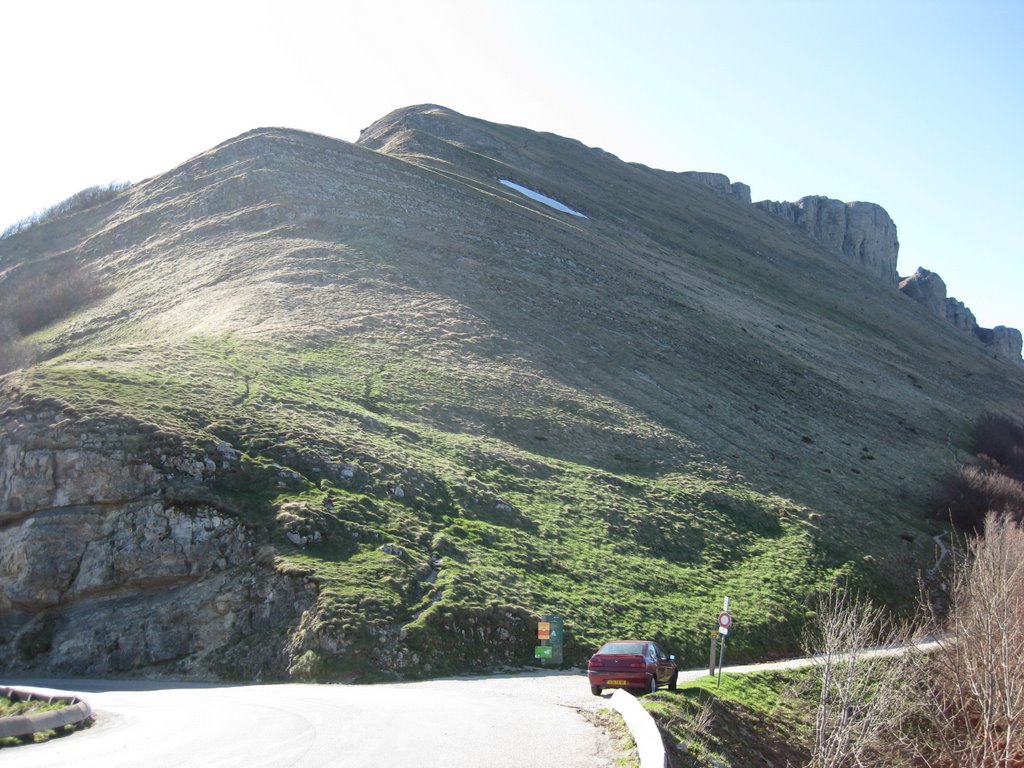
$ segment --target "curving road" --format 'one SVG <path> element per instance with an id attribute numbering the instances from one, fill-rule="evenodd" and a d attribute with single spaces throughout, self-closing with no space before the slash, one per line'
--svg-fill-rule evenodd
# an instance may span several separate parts
<path id="1" fill-rule="evenodd" d="M 486 768 L 604 768 L 614 765 L 607 735 L 583 716 L 586 711 L 607 707 L 606 699 L 592 696 L 584 673 L 536 671 L 512 675 L 359 686 L 296 684 L 235 686 L 145 681 L 52 680 L 44 681 L 3 681 L 12 685 L 80 693 L 96 712 L 96 724 L 86 730 L 45 743 L 2 750 L 4 768 L 39 768 L 66 765 L 78 768 L 208 768 L 305 766 L 359 768 L 403 767 L 428 768 L 477 767 Z"/>

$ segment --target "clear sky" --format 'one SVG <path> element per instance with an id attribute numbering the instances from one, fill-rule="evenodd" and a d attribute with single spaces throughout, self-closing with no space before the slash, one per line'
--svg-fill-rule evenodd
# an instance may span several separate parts
<path id="1" fill-rule="evenodd" d="M 1024 0 L 696 0 L 608 2 L 601 0 L 297 0 L 53 1 L 6 3 L 0 11 L 0 73 L 5 105 L 0 117 L 0 229 L 93 184 L 147 178 L 249 128 L 278 124 L 354 141 L 360 129 L 397 107 L 433 101 L 469 115 L 567 135 L 631 160 L 664 169 L 717 171 L 751 185 L 754 199 L 794 200 L 809 194 L 879 203 L 894 217 L 901 242 L 899 273 L 907 276 L 920 265 L 939 273 L 984 326 L 1008 325 L 1024 329 L 1021 205 L 1024 176 Z"/>

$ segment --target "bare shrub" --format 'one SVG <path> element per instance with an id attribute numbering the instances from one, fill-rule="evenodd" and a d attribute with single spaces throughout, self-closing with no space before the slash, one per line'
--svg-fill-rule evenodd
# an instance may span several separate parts
<path id="1" fill-rule="evenodd" d="M 1013 522 L 990 513 L 985 524 L 986 536 L 971 541 L 954 563 L 951 579 L 949 612 L 936 650 L 920 658 L 922 672 L 916 726 L 906 740 L 923 765 L 933 768 L 968 766 L 975 768 L 1007 768 L 1024 764 L 1024 575 L 1024 531 Z"/>
<path id="2" fill-rule="evenodd" d="M 1024 481 L 1024 427 L 1005 416 L 999 414 L 987 413 L 978 418 L 974 426 L 975 450 L 978 455 L 987 457 L 997 465 L 1000 472 Z"/>
<path id="3" fill-rule="evenodd" d="M 974 426 L 975 447 L 978 458 L 978 464 L 963 464 L 947 482 L 936 507 L 936 517 L 951 521 L 963 531 L 982 532 L 987 515 L 991 512 L 1008 516 L 1018 522 L 1024 519 L 1024 427 L 1005 416 L 989 413 L 979 417 Z"/>
<path id="4" fill-rule="evenodd" d="M 940 507 L 939 516 L 944 512 L 955 525 L 963 530 L 979 532 L 984 529 L 985 521 L 990 512 L 1007 516 L 1019 523 L 1024 517 L 1024 483 L 1013 477 L 1001 473 L 991 466 L 963 465 L 947 484 Z"/>
<path id="5" fill-rule="evenodd" d="M 0 375 L 22 368 L 35 362 L 37 356 L 36 350 L 25 342 L 21 337 L 14 323 L 8 318 L 0 315 Z"/>
<path id="6" fill-rule="evenodd" d="M 61 318 L 65 317 L 105 294 L 105 289 L 95 274 L 73 262 L 67 263 L 54 262 L 48 271 L 10 279 L 3 284 L 0 290 L 0 321 L 12 324 L 18 335 L 26 336 Z"/>
<path id="7" fill-rule="evenodd" d="M 0 340 L 0 375 L 28 366 L 35 362 L 38 357 L 36 350 L 32 347 L 19 340 Z"/>
<path id="8" fill-rule="evenodd" d="M 841 766 L 897 765 L 889 750 L 906 711 L 905 695 L 909 657 L 904 654 L 892 654 L 874 650 L 884 638 L 886 645 L 898 646 L 909 638 L 909 631 L 892 631 L 894 624 L 885 611 L 842 589 L 835 589 L 818 600 L 816 621 L 810 628 L 805 643 L 806 652 L 813 656 L 820 673 L 820 692 L 815 715 L 812 756 L 808 766 L 812 768 L 837 768 Z"/>
<path id="9" fill-rule="evenodd" d="M 10 237 L 26 230 L 33 226 L 59 217 L 67 214 L 84 210 L 102 202 L 112 199 L 120 192 L 131 186 L 130 182 L 112 182 L 107 185 L 97 185 L 82 190 L 62 201 L 39 212 L 25 218 L 6 228 L 0 235 L 0 239 Z"/>

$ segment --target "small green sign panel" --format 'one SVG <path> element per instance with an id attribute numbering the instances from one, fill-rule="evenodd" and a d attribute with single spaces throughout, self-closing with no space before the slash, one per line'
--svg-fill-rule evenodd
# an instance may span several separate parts
<path id="1" fill-rule="evenodd" d="M 539 646 L 535 647 L 535 658 L 549 660 L 553 659 L 553 655 L 554 647 L 549 645 L 550 646 Z"/>
<path id="2" fill-rule="evenodd" d="M 538 625 L 538 638 L 542 644 L 538 649 L 544 649 L 544 655 L 535 654 L 535 658 L 540 659 L 544 663 L 563 664 L 564 632 L 564 618 L 559 615 L 545 615 L 540 617 Z"/>

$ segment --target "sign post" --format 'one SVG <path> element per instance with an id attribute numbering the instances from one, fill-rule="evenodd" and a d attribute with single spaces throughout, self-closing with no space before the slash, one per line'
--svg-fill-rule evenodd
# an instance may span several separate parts
<path id="1" fill-rule="evenodd" d="M 535 659 L 539 659 L 542 665 L 553 664 L 560 665 L 563 661 L 564 635 L 564 618 L 558 615 L 543 615 L 538 623 L 537 635 L 540 645 L 535 647 Z"/>
<path id="2" fill-rule="evenodd" d="M 729 598 L 726 596 L 724 600 L 723 608 L 718 617 L 718 624 L 717 633 L 722 635 L 718 666 L 718 675 L 717 686 L 720 687 L 721 677 L 727 637 L 732 623 L 732 618 L 729 612 Z M 712 640 L 712 659 L 714 652 L 714 640 Z M 712 669 L 712 675 L 714 674 Z"/>

